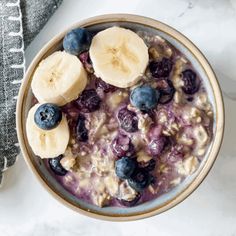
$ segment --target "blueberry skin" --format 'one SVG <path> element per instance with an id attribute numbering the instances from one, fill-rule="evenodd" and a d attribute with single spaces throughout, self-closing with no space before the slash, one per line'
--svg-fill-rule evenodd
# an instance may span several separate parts
<path id="1" fill-rule="evenodd" d="M 76 129 L 76 137 L 78 141 L 84 142 L 88 141 L 88 131 L 86 127 L 85 126 L 85 117 L 83 115 L 79 115 L 77 122 Z"/>
<path id="2" fill-rule="evenodd" d="M 67 171 L 67 170 L 64 169 L 61 164 L 60 161 L 63 157 L 63 155 L 61 155 L 55 158 L 50 158 L 48 161 L 50 167 L 53 172 L 57 175 L 62 176 L 66 175 Z"/>
<path id="3" fill-rule="evenodd" d="M 61 109 L 57 105 L 49 103 L 45 103 L 45 104 L 40 105 L 37 109 L 34 115 L 34 120 L 37 126 L 42 129 L 45 130 L 50 130 L 56 127 L 61 122 L 62 118 L 62 113 Z"/>
<path id="4" fill-rule="evenodd" d="M 188 69 L 182 72 L 182 79 L 184 84 L 182 88 L 182 89 L 184 92 L 184 93 L 192 95 L 198 91 L 200 86 L 200 82 L 197 77 L 196 73 L 192 70 L 190 69 Z"/>
<path id="5" fill-rule="evenodd" d="M 91 33 L 87 30 L 83 28 L 77 28 L 67 33 L 63 40 L 63 47 L 65 51 L 69 53 L 74 55 L 78 55 L 83 52 L 89 49 L 92 40 L 92 36 Z"/>
<path id="6" fill-rule="evenodd" d="M 117 176 L 122 179 L 126 179 L 130 178 L 130 177 L 133 173 L 137 165 L 135 160 L 131 158 L 127 157 L 122 157 L 122 158 L 116 161 L 115 166 L 115 171 Z"/>
<path id="7" fill-rule="evenodd" d="M 124 108 L 120 109 L 117 116 L 120 124 L 121 128 L 127 132 L 134 132 L 138 131 L 138 119 L 136 113 L 127 109 L 125 106 Z"/>
<path id="8" fill-rule="evenodd" d="M 76 101 L 77 106 L 81 112 L 88 113 L 93 112 L 99 109 L 100 108 L 101 100 L 98 94 L 95 89 L 87 89 L 82 92 L 79 97 Z"/>
<path id="9" fill-rule="evenodd" d="M 150 181 L 151 179 L 149 174 L 147 170 L 143 169 L 139 168 L 141 169 L 137 169 L 128 180 L 128 182 L 130 186 L 131 187 L 138 192 L 141 192 L 150 185 L 151 182 Z"/>
<path id="10" fill-rule="evenodd" d="M 161 79 L 157 81 L 157 89 L 160 93 L 160 97 L 159 102 L 161 104 L 166 104 L 170 102 L 174 96 L 176 90 L 175 89 L 171 80 L 167 79 Z"/>
<path id="11" fill-rule="evenodd" d="M 149 64 L 150 72 L 151 72 L 153 77 L 158 78 L 164 77 L 168 77 L 172 69 L 173 64 L 171 60 L 167 58 L 164 57 L 161 61 L 157 61 L 157 62 L 154 61 Z"/>
<path id="12" fill-rule="evenodd" d="M 154 156 L 160 156 L 165 147 L 166 144 L 168 144 L 166 137 L 162 136 L 161 137 L 157 137 L 151 140 L 148 145 L 148 149 L 151 155 Z"/>
<path id="13" fill-rule="evenodd" d="M 136 89 L 132 90 L 130 97 L 131 104 L 136 107 L 142 111 L 148 111 L 156 107 L 157 106 L 160 95 L 159 91 L 147 85 L 146 85 L 135 88 Z"/>

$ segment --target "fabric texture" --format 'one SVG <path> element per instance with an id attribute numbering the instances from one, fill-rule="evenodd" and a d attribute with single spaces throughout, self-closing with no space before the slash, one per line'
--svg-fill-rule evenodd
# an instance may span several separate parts
<path id="1" fill-rule="evenodd" d="M 0 185 L 1 185 L 4 171 L 15 163 L 17 155 L 19 151 L 17 140 L 15 125 L 15 111 L 18 91 L 25 72 L 25 67 L 24 50 L 42 28 L 51 16 L 56 10 L 62 1 L 63 0 L 0 0 Z"/>

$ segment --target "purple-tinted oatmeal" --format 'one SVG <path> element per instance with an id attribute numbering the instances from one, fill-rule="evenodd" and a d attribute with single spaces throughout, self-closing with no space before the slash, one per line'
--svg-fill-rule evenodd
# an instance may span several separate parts
<path id="1" fill-rule="evenodd" d="M 130 207 L 156 198 L 162 194 L 168 192 L 196 170 L 205 154 L 211 141 L 212 136 L 213 114 L 211 105 L 208 100 L 207 94 L 201 79 L 188 60 L 176 49 L 166 41 L 158 36 L 151 36 L 143 32 L 138 32 L 148 46 L 150 63 L 143 78 L 136 85 L 148 85 L 157 90 L 161 94 L 156 108 L 146 112 L 142 111 L 131 105 L 129 97 L 133 88 L 117 88 L 104 82 L 95 76 L 93 68 L 87 52 L 83 53 L 79 57 L 88 73 L 89 79 L 87 86 L 78 99 L 69 103 L 62 107 L 62 111 L 66 115 L 70 130 L 70 143 L 60 162 L 67 172 L 64 176 L 57 175 L 48 167 L 52 174 L 66 189 L 80 199 L 100 207 L 111 206 L 119 206 Z M 124 156 L 136 159 L 138 171 L 147 179 L 146 186 L 141 191 L 132 186 L 132 180 L 125 180 L 118 178 L 115 172 L 115 161 Z M 133 176 L 134 180 L 140 176 Z"/>

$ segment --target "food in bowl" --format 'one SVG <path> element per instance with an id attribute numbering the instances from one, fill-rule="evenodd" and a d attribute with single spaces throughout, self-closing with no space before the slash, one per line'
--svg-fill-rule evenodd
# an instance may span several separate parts
<path id="1" fill-rule="evenodd" d="M 78 28 L 71 31 L 64 37 L 62 50 L 55 52 L 40 62 L 34 73 L 31 86 L 34 96 L 26 123 L 28 141 L 33 151 L 39 158 L 43 158 L 48 169 L 61 185 L 78 198 L 95 205 L 102 207 L 108 206 L 131 207 L 155 199 L 174 188 L 197 170 L 212 140 L 214 114 L 203 82 L 196 70 L 184 55 L 162 37 L 143 31 L 133 31 L 122 27 L 114 26 L 93 34 L 84 28 Z"/>

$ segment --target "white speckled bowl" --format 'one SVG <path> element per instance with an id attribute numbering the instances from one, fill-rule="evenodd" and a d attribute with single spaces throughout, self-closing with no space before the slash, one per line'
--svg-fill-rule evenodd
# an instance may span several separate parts
<path id="1" fill-rule="evenodd" d="M 224 110 L 221 92 L 215 75 L 207 60 L 193 43 L 180 33 L 174 29 L 162 23 L 152 19 L 139 16 L 124 14 L 113 14 L 94 17 L 80 22 L 79 22 L 55 37 L 46 45 L 44 46 L 34 59 L 29 67 L 20 90 L 17 106 L 17 130 L 20 146 L 24 157 L 30 169 L 47 190 L 59 201 L 73 209 L 83 214 L 93 217 L 106 220 L 123 221 L 139 219 L 155 215 L 167 210 L 184 200 L 188 195 L 194 191 L 203 180 L 211 168 L 216 158 L 219 151 L 223 136 L 224 124 Z M 131 208 L 124 208 L 110 207 L 100 208 L 82 201 L 78 199 L 62 187 L 51 175 L 46 168 L 42 160 L 33 154 L 26 137 L 25 126 L 26 117 L 29 109 L 32 96 L 32 92 L 30 87 L 31 83 L 31 79 L 35 69 L 40 61 L 47 56 L 61 47 L 62 40 L 67 31 L 80 26 L 89 28 L 91 30 L 98 30 L 106 28 L 113 25 L 117 25 L 132 29 L 141 29 L 153 32 L 161 36 L 167 40 L 186 56 L 196 69 L 203 79 L 210 100 L 213 105 L 214 115 L 213 139 L 209 149 L 197 171 L 193 175 L 188 177 L 180 184 L 172 190 L 156 199 Z"/>

